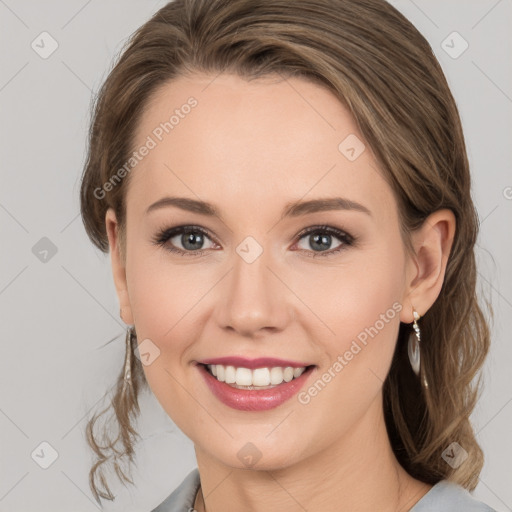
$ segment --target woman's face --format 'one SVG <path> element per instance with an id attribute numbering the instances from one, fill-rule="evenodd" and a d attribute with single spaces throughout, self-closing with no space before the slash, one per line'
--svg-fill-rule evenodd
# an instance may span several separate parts
<path id="1" fill-rule="evenodd" d="M 391 190 L 380 174 L 369 147 L 364 148 L 361 135 L 353 118 L 332 94 L 320 86 L 298 79 L 261 79 L 248 82 L 235 75 L 197 76 L 179 79 L 158 90 L 145 111 L 135 136 L 138 157 L 127 192 L 126 295 L 121 291 L 124 320 L 135 324 L 147 381 L 165 411 L 201 451 L 222 465 L 244 468 L 256 457 L 258 468 L 286 467 L 332 446 L 352 432 L 370 412 L 376 419 L 381 406 L 381 390 L 392 359 L 400 320 L 411 322 L 406 285 L 413 270 L 400 235 L 397 205 Z M 222 357 L 275 358 L 315 367 L 302 375 L 300 387 L 284 402 L 275 401 L 276 387 L 267 402 L 257 398 L 247 406 L 248 391 L 241 389 L 239 397 L 214 394 L 208 384 L 213 379 L 198 362 Z M 217 215 L 182 208 L 161 200 L 172 197 L 211 204 Z M 298 206 L 316 200 L 331 201 L 331 207 Z M 175 235 L 168 230 L 180 226 L 195 226 Z"/>

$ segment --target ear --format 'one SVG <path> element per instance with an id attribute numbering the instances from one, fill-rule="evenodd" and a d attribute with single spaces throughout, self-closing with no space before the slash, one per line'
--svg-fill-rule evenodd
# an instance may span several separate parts
<path id="1" fill-rule="evenodd" d="M 120 314 L 123 321 L 127 324 L 134 325 L 133 318 L 127 287 L 125 261 L 121 251 L 119 233 L 119 225 L 114 210 L 110 207 L 106 213 L 105 220 L 106 230 L 108 237 L 110 249 L 112 271 L 121 311 Z"/>
<path id="2" fill-rule="evenodd" d="M 442 209 L 431 214 L 419 229 L 412 233 L 412 242 L 415 254 L 409 256 L 407 268 L 407 287 L 400 318 L 403 323 L 413 323 L 412 307 L 422 316 L 429 310 L 439 295 L 444 281 L 446 266 L 452 246 L 456 227 L 456 220 L 452 211 L 448 209 Z"/>

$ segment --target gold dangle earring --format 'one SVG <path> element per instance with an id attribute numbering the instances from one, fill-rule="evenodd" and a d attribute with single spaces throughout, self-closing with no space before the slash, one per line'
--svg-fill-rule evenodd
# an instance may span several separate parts
<path id="1" fill-rule="evenodd" d="M 418 376 L 422 373 L 422 381 L 425 388 L 428 388 L 428 383 L 423 371 L 421 371 L 421 335 L 419 326 L 417 322 L 421 317 L 413 307 L 413 331 L 410 333 L 408 341 L 408 354 L 410 363 L 414 373 Z"/>

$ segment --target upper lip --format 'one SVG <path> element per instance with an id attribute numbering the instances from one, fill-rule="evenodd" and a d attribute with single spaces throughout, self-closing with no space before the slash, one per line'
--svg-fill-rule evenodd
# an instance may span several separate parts
<path id="1" fill-rule="evenodd" d="M 244 368 L 253 369 L 267 367 L 289 367 L 298 368 L 310 366 L 311 364 L 269 357 L 265 357 L 253 359 L 249 359 L 242 357 L 219 357 L 217 358 L 211 358 L 198 361 L 198 364 L 210 365 L 214 365 L 218 364 L 226 366 L 242 367 Z"/>

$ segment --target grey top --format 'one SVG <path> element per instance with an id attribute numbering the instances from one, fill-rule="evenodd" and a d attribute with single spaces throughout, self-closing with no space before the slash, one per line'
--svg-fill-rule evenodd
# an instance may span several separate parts
<path id="1" fill-rule="evenodd" d="M 453 482 L 446 480 L 441 480 L 430 489 L 413 507 L 409 512 L 498 512 L 490 507 L 474 498 L 467 489 Z M 151 512 L 192 512 L 194 501 L 200 485 L 200 477 L 198 467 L 191 471 L 177 488 L 159 505 Z"/>

